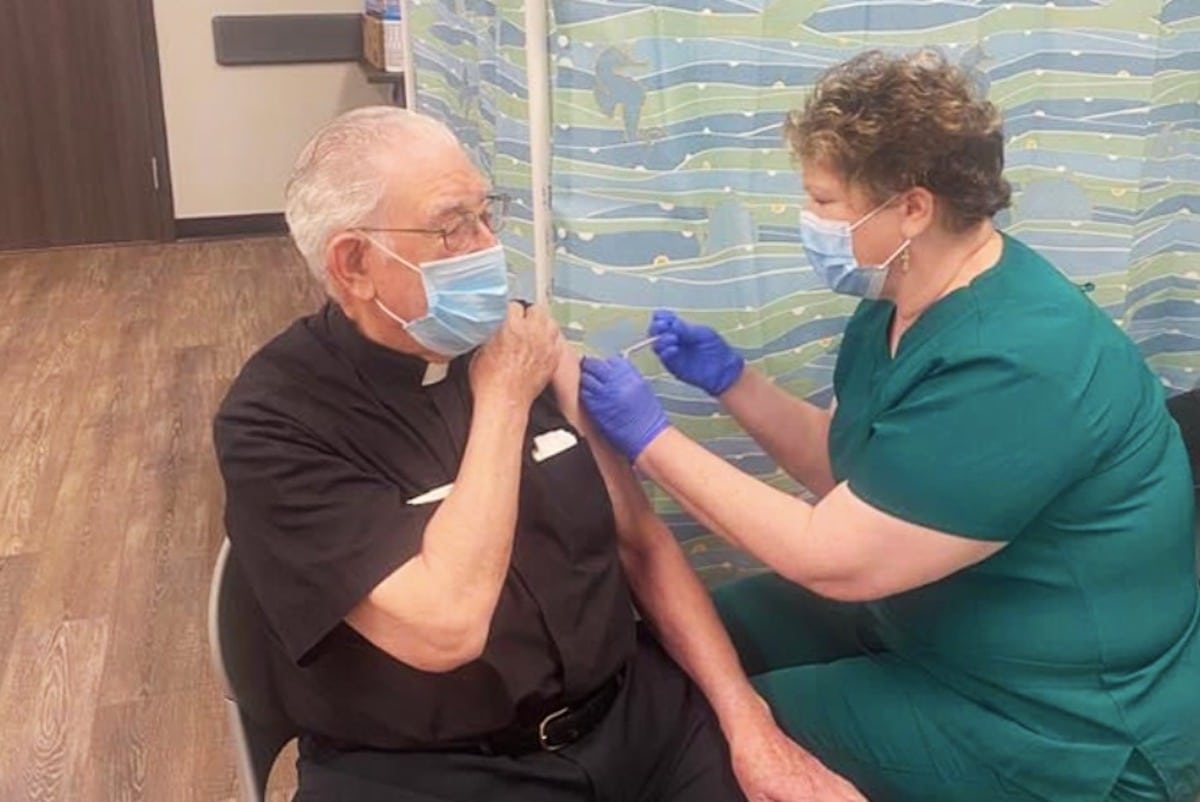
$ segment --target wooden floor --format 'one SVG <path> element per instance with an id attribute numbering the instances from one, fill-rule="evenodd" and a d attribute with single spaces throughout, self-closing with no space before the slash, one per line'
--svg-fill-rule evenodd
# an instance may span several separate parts
<path id="1" fill-rule="evenodd" d="M 209 439 L 211 416 L 228 383 L 248 355 L 288 321 L 319 304 L 319 294 L 284 239 L 101 248 L 0 255 L 0 801 L 77 802 L 231 800 L 237 795 L 230 744 L 206 642 L 206 600 L 211 568 L 221 537 L 222 493 Z M 288 799 L 295 774 L 286 766 L 273 781 L 272 799 Z"/>

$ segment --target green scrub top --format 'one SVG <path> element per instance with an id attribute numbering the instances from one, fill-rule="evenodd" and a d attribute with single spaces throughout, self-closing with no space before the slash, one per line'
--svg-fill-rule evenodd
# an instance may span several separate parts
<path id="1" fill-rule="evenodd" d="M 947 688 L 1014 726 L 983 729 L 953 722 L 999 770 L 1036 798 L 1061 799 L 1069 787 L 1082 799 L 1100 799 L 1132 756 L 1144 757 L 1168 789 L 1200 788 L 1200 605 L 1194 559 L 1192 478 L 1181 437 L 1166 408 L 1161 387 L 1126 334 L 1079 289 L 1032 249 L 1006 235 L 999 264 L 926 310 L 890 355 L 888 331 L 894 306 L 888 301 L 864 301 L 847 327 L 835 370 L 836 409 L 828 442 L 834 474 L 865 502 L 899 518 L 957 536 L 1006 543 L 997 555 L 935 583 L 869 605 L 875 625 L 887 648 Z"/>

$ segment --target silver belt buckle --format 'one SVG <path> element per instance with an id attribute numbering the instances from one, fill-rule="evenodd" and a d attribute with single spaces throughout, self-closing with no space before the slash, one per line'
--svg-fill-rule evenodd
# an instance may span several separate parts
<path id="1" fill-rule="evenodd" d="M 542 749 L 548 752 L 554 752 L 566 747 L 570 743 L 563 743 L 557 744 L 550 742 L 547 732 L 548 725 L 555 720 L 565 715 L 570 711 L 569 707 L 564 707 L 551 713 L 542 719 L 538 726 L 538 737 L 539 743 Z"/>

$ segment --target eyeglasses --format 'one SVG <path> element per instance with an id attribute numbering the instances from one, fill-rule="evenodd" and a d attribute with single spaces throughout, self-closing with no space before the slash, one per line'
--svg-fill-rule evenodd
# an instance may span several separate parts
<path id="1" fill-rule="evenodd" d="M 511 196 L 504 194 L 491 194 L 486 197 L 483 207 L 478 211 L 463 211 L 448 226 L 441 228 L 376 228 L 360 227 L 353 230 L 364 232 L 410 233 L 441 236 L 447 251 L 457 253 L 465 250 L 473 244 L 477 226 L 481 223 L 493 234 L 500 232 L 504 228 Z"/>

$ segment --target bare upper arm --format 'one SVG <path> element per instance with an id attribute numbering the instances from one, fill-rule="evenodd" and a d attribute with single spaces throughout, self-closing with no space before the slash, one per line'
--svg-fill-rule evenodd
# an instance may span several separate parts
<path id="1" fill-rule="evenodd" d="M 844 481 L 836 487 L 815 506 L 808 534 L 821 542 L 831 555 L 830 563 L 844 567 L 813 583 L 812 589 L 829 597 L 857 601 L 878 599 L 928 584 L 989 558 L 1004 548 L 1006 542 L 966 537 L 909 522 L 873 507 L 856 496 Z"/>
<path id="2" fill-rule="evenodd" d="M 578 392 L 581 373 L 579 352 L 565 340 L 560 340 L 558 364 L 552 377 L 551 381 L 560 409 L 571 424 L 582 431 L 580 418 L 582 414 Z"/>
<path id="3" fill-rule="evenodd" d="M 583 436 L 597 463 L 616 515 L 619 536 L 625 539 L 634 535 L 640 528 L 637 523 L 643 514 L 653 514 L 651 506 L 629 464 L 612 449 L 596 431 L 579 402 L 580 358 L 577 349 L 563 340 L 558 366 L 551 380 L 560 408 L 564 416 Z"/>

